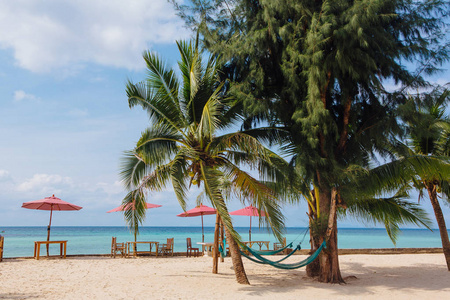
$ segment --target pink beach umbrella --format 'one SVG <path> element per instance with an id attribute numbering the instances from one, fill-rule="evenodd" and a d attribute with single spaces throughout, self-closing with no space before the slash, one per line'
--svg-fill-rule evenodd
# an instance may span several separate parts
<path id="1" fill-rule="evenodd" d="M 134 204 L 129 203 L 129 204 L 125 205 L 127 206 L 121 205 L 115 208 L 108 211 L 107 212 L 107 213 L 123 211 L 127 210 L 131 205 L 133 205 L 132 209 L 134 210 L 135 209 Z M 149 203 L 146 203 L 146 209 L 157 208 L 163 206 L 161 205 L 153 204 Z M 137 240 L 137 234 L 135 230 L 134 232 L 134 237 L 136 243 Z"/>
<path id="2" fill-rule="evenodd" d="M 53 195 L 50 197 L 46 197 L 43 199 L 27 202 L 23 203 L 22 207 L 29 209 L 46 210 L 50 210 L 50 219 L 49 224 L 47 230 L 47 242 L 50 238 L 50 232 L 52 217 L 52 213 L 54 210 L 61 211 L 68 211 L 79 210 L 83 208 L 81 207 L 62 200 Z M 49 248 L 47 243 L 47 257 L 49 254 Z"/>
<path id="3" fill-rule="evenodd" d="M 123 205 L 122 205 L 111 210 L 107 211 L 107 213 L 122 211 L 124 211 L 132 204 L 128 204 L 125 209 Z M 163 205 L 152 204 L 150 203 L 146 203 L 146 208 L 148 209 L 160 207 Z M 134 210 L 134 207 L 133 208 Z"/>
<path id="4" fill-rule="evenodd" d="M 250 222 L 249 237 L 249 241 L 251 241 L 251 231 L 252 217 L 264 217 L 266 216 L 265 212 L 259 210 L 255 207 L 251 205 L 241 209 L 237 210 L 229 213 L 231 214 L 229 215 L 237 215 L 246 216 L 250 216 Z"/>
<path id="5" fill-rule="evenodd" d="M 202 224 L 202 242 L 204 242 L 204 235 L 203 216 L 206 215 L 212 215 L 216 214 L 216 210 L 213 208 L 200 204 L 200 206 L 198 206 L 192 209 L 177 215 L 179 217 L 192 217 L 201 216 Z"/>

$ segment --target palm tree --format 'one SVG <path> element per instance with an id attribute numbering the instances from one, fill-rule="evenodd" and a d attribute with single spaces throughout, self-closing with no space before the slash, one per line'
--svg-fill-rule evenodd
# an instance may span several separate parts
<path id="1" fill-rule="evenodd" d="M 277 174 L 272 160 L 276 155 L 263 146 L 256 138 L 244 132 L 234 132 L 218 135 L 218 131 L 231 132 L 236 121 L 242 119 L 240 106 L 227 96 L 227 84 L 219 80 L 219 67 L 214 56 L 209 57 L 207 63 L 203 64 L 204 57 L 198 49 L 197 42 L 177 42 L 181 58 L 178 64 L 183 80 L 178 80 L 175 71 L 167 68 L 156 54 L 146 52 L 143 56 L 148 68 L 148 76 L 147 81 L 135 84 L 129 81 L 126 88 L 130 108 L 138 105 L 148 112 L 152 125 L 144 131 L 135 148 L 125 156 L 121 171 L 122 179 L 129 193 L 123 200 L 123 204 L 134 203 L 136 207 L 141 207 L 145 201 L 145 191 L 160 191 L 171 182 L 180 205 L 185 211 L 188 188 L 195 186 L 201 188 L 224 223 L 237 281 L 243 284 L 249 283 L 245 273 L 237 243 L 239 237 L 233 228 L 227 208 L 225 195 L 231 194 L 242 200 L 248 201 L 265 212 L 269 217 L 264 220 L 271 228 L 275 236 L 280 240 L 283 221 L 274 191 L 260 180 L 274 180 Z M 261 178 L 257 178 L 242 169 L 243 165 L 259 172 Z M 145 217 L 145 209 L 137 209 L 135 213 Z M 132 223 L 133 219 L 125 214 L 128 223 Z"/>
<path id="2" fill-rule="evenodd" d="M 447 229 L 444 217 L 438 199 L 438 195 L 441 191 L 444 200 L 449 201 L 450 165 L 450 119 L 446 112 L 447 105 L 450 100 L 450 90 L 437 88 L 431 92 L 409 98 L 405 104 L 399 109 L 403 120 L 407 126 L 409 140 L 408 138 L 406 145 L 400 145 L 399 160 L 403 162 L 409 162 L 412 160 L 425 159 L 433 162 L 433 166 L 424 170 L 417 168 L 413 169 L 414 173 L 411 178 L 411 182 L 415 188 L 419 190 L 419 199 L 424 195 L 423 190 L 427 191 L 436 219 L 439 229 L 444 253 L 448 270 L 450 271 L 450 243 Z"/>

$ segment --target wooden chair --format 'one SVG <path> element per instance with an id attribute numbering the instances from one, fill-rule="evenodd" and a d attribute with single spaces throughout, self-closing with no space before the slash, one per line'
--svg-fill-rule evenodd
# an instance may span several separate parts
<path id="1" fill-rule="evenodd" d="M 117 253 L 121 253 L 122 257 L 126 257 L 127 255 L 127 250 L 126 243 L 117 243 L 116 238 L 117 237 L 112 237 L 111 252 L 111 257 L 113 257 L 115 258 Z"/>
<path id="2" fill-rule="evenodd" d="M 166 244 L 159 244 L 158 247 L 158 254 L 163 256 L 171 254 L 173 256 L 174 238 L 168 238 Z"/>
<path id="3" fill-rule="evenodd" d="M 0 235 L 0 262 L 2 261 L 3 255 L 4 239 L 4 237 Z"/>
<path id="4" fill-rule="evenodd" d="M 280 249 L 286 246 L 286 238 L 285 236 L 282 243 L 274 243 L 274 245 L 273 246 L 275 251 Z"/>
<path id="5" fill-rule="evenodd" d="M 193 252 L 195 257 L 199 256 L 199 248 L 193 248 L 192 245 L 191 238 L 186 238 L 187 244 L 187 257 L 188 257 L 192 256 L 192 252 Z"/>

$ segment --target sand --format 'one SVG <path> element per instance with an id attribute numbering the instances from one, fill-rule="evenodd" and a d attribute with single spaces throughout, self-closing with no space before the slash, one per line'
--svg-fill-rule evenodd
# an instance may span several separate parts
<path id="1" fill-rule="evenodd" d="M 212 261 L 210 257 L 199 257 L 195 258 L 177 257 L 159 258 L 151 257 L 127 258 L 89 257 L 69 257 L 65 259 L 5 259 L 0 264 L 0 299 L 233 299 L 396 299 L 450 299 L 450 273 L 446 268 L 443 254 L 400 254 L 398 255 L 340 255 L 340 264 L 343 277 L 349 277 L 346 285 L 327 284 L 321 283 L 306 277 L 305 269 L 291 270 L 281 270 L 244 261 L 246 269 L 251 285 L 241 285 L 236 282 L 230 258 L 226 258 L 224 263 L 219 263 L 219 274 L 212 274 Z M 287 262 L 300 261 L 305 256 L 293 256 Z"/>

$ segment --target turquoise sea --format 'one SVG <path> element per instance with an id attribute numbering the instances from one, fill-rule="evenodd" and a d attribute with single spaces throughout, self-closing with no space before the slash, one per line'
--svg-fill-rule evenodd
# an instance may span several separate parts
<path id="1" fill-rule="evenodd" d="M 51 230 L 51 240 L 68 240 L 67 255 L 80 254 L 110 254 L 111 237 L 116 235 L 118 242 L 133 241 L 134 237 L 126 227 L 97 226 L 75 227 L 64 227 L 54 226 Z M 33 257 L 34 241 L 47 239 L 47 227 L 0 227 L 0 234 L 5 236 L 4 257 Z M 384 229 L 358 228 L 340 228 L 338 232 L 338 240 L 339 248 L 394 248 Z M 186 237 L 191 237 L 193 244 L 201 241 L 201 227 L 141 227 L 138 241 L 150 241 L 165 242 L 167 238 L 174 238 L 174 252 L 181 252 L 186 250 Z M 403 229 L 396 246 L 400 248 L 429 247 L 441 247 L 440 235 L 438 230 L 431 231 L 424 229 Z M 287 242 L 294 242 L 294 246 L 302 241 L 302 248 L 309 249 L 309 236 L 304 228 L 286 228 L 286 236 Z M 262 240 L 267 241 L 275 242 L 275 238 L 262 228 L 252 228 L 252 241 Z M 213 242 L 214 227 L 205 227 L 205 242 Z M 248 240 L 249 227 L 237 227 L 236 229 L 244 241 Z M 59 246 L 54 245 L 50 247 L 51 255 L 58 254 Z"/>

